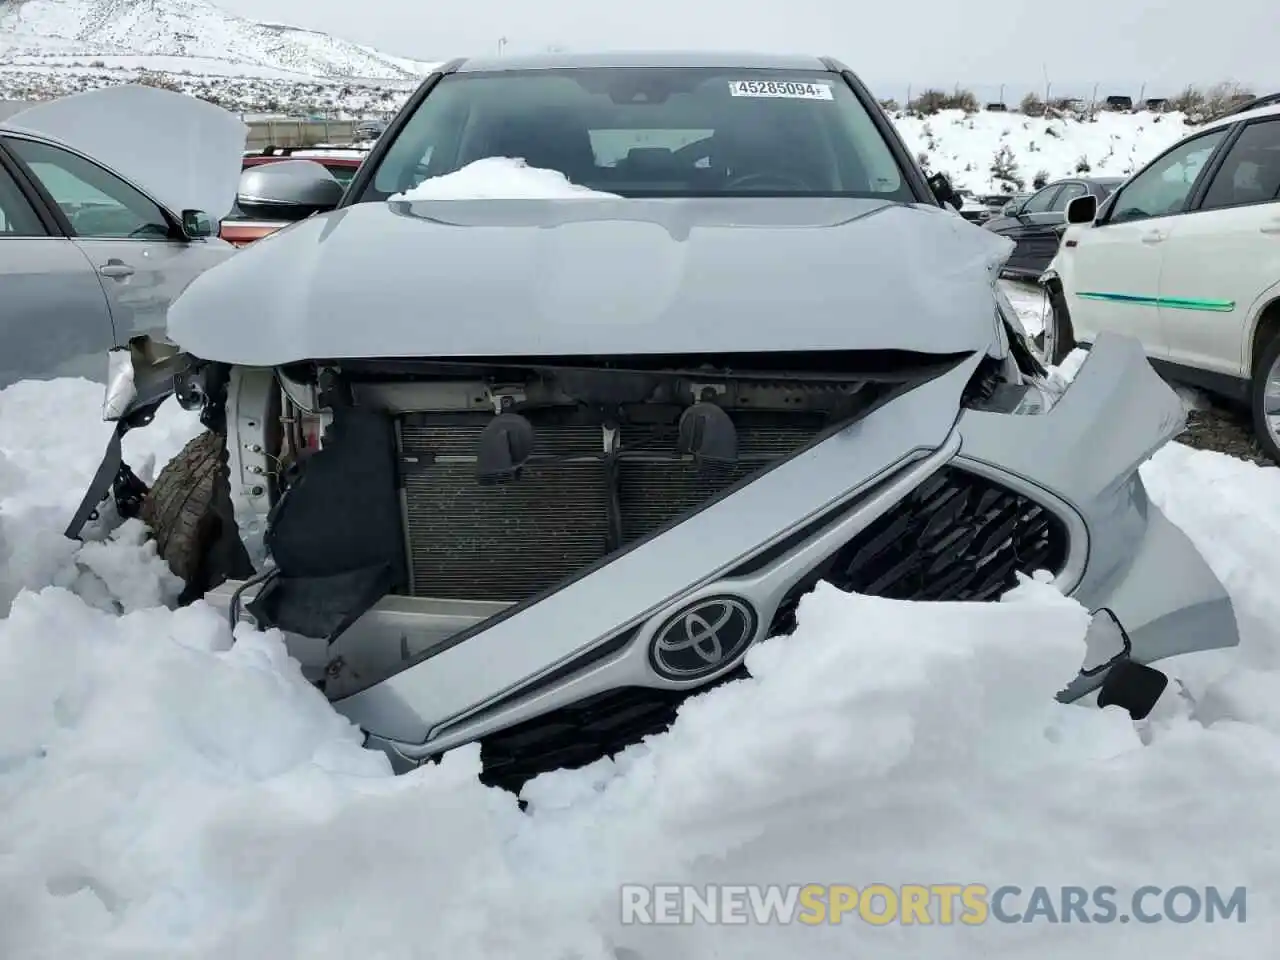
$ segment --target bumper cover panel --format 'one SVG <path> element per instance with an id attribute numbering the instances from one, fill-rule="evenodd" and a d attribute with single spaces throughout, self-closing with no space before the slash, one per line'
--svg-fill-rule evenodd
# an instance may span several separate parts
<path id="1" fill-rule="evenodd" d="M 1178 397 L 1154 371 L 1136 340 L 1102 333 L 1067 392 L 1046 416 L 1015 417 L 968 411 L 961 418 L 962 450 L 959 462 L 1040 491 L 1040 502 L 1058 501 L 1076 517 L 1066 517 L 1078 533 L 1072 541 L 1072 556 L 1058 585 L 1090 610 L 1111 609 L 1132 639 L 1132 659 L 1144 663 L 1187 652 L 1238 645 L 1239 636 L 1233 608 L 1224 588 L 1189 539 L 1150 502 L 1137 468 L 1185 427 L 1185 415 Z M 1077 676 L 1060 696 L 1069 701 L 1098 686 L 1106 675 Z"/>

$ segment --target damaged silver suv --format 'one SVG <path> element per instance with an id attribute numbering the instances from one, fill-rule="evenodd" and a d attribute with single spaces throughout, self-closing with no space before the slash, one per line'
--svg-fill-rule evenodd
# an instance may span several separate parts
<path id="1" fill-rule="evenodd" d="M 1153 372 L 1136 341 L 1101 335 L 1072 385 L 1064 389 L 1043 369 L 995 279 L 1011 245 L 955 215 L 945 179 L 927 181 L 864 85 L 833 60 L 711 54 L 454 61 L 423 82 L 340 199 L 314 164 L 283 164 L 247 198 L 301 219 L 197 278 L 170 310 L 168 337 L 139 338 L 117 355 L 107 403 L 120 428 L 70 535 L 113 489 L 121 511 L 140 511 L 188 593 L 286 637 L 293 655 L 335 705 L 405 769 L 479 740 L 487 781 L 514 789 L 539 772 L 589 763 L 668 726 L 683 698 L 741 675 L 749 646 L 794 628 L 799 601 L 822 580 L 846 591 L 922 602 L 995 601 L 1023 575 L 1042 571 L 1094 613 L 1087 660 L 1059 698 L 1117 704 L 1142 717 L 1167 683 L 1158 660 L 1239 642 L 1231 601 L 1192 545 L 1148 500 L 1137 468 L 1183 427 L 1181 404 Z M 602 194 L 570 199 L 412 200 L 417 185 L 490 157 L 518 158 Z M 209 427 L 146 491 L 119 460 L 119 434 L 146 422 L 170 393 Z"/>

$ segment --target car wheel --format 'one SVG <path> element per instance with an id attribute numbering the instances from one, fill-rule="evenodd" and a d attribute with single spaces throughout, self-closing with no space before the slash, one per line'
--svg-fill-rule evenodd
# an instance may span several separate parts
<path id="1" fill-rule="evenodd" d="M 1251 406 L 1255 435 L 1264 452 L 1275 462 L 1280 464 L 1280 335 L 1276 335 L 1267 343 L 1256 363 L 1251 388 Z"/>
<path id="2" fill-rule="evenodd" d="M 242 578 L 252 574 L 251 565 L 236 528 L 230 497 L 225 439 L 219 432 L 207 431 L 189 442 L 178 455 L 162 469 L 144 500 L 140 517 L 151 529 L 160 555 L 185 586 L 179 602 L 186 605 L 229 578 Z"/>
<path id="3" fill-rule="evenodd" d="M 1059 283 L 1053 282 L 1048 287 L 1050 314 L 1045 326 L 1041 342 L 1042 354 L 1046 363 L 1052 366 L 1057 366 L 1077 347 L 1074 331 L 1064 293 Z"/>

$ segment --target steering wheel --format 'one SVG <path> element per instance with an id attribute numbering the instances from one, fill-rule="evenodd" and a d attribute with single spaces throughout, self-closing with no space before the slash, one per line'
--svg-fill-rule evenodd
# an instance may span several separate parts
<path id="1" fill-rule="evenodd" d="M 771 173 L 747 173 L 730 179 L 723 185 L 726 190 L 741 189 L 753 184 L 758 184 L 780 186 L 786 189 L 804 192 L 812 189 L 810 185 L 802 179 L 785 174 Z M 757 186 L 756 189 L 766 189 L 766 186 Z"/>

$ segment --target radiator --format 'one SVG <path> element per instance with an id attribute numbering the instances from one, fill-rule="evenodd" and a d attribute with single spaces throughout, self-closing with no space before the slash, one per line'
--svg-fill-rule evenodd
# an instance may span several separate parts
<path id="1" fill-rule="evenodd" d="M 621 426 L 617 459 L 610 466 L 605 457 L 604 431 L 599 425 L 537 425 L 534 455 L 518 479 L 498 484 L 479 483 L 474 455 L 484 423 L 440 424 L 422 415 L 404 417 L 400 424 L 401 460 L 408 465 L 402 478 L 413 595 L 460 599 L 519 602 L 587 568 L 615 550 L 636 542 L 779 459 L 791 455 L 813 439 L 823 426 L 822 417 L 771 418 L 736 417 L 740 459 L 735 465 L 699 465 L 677 453 L 675 426 Z"/>

